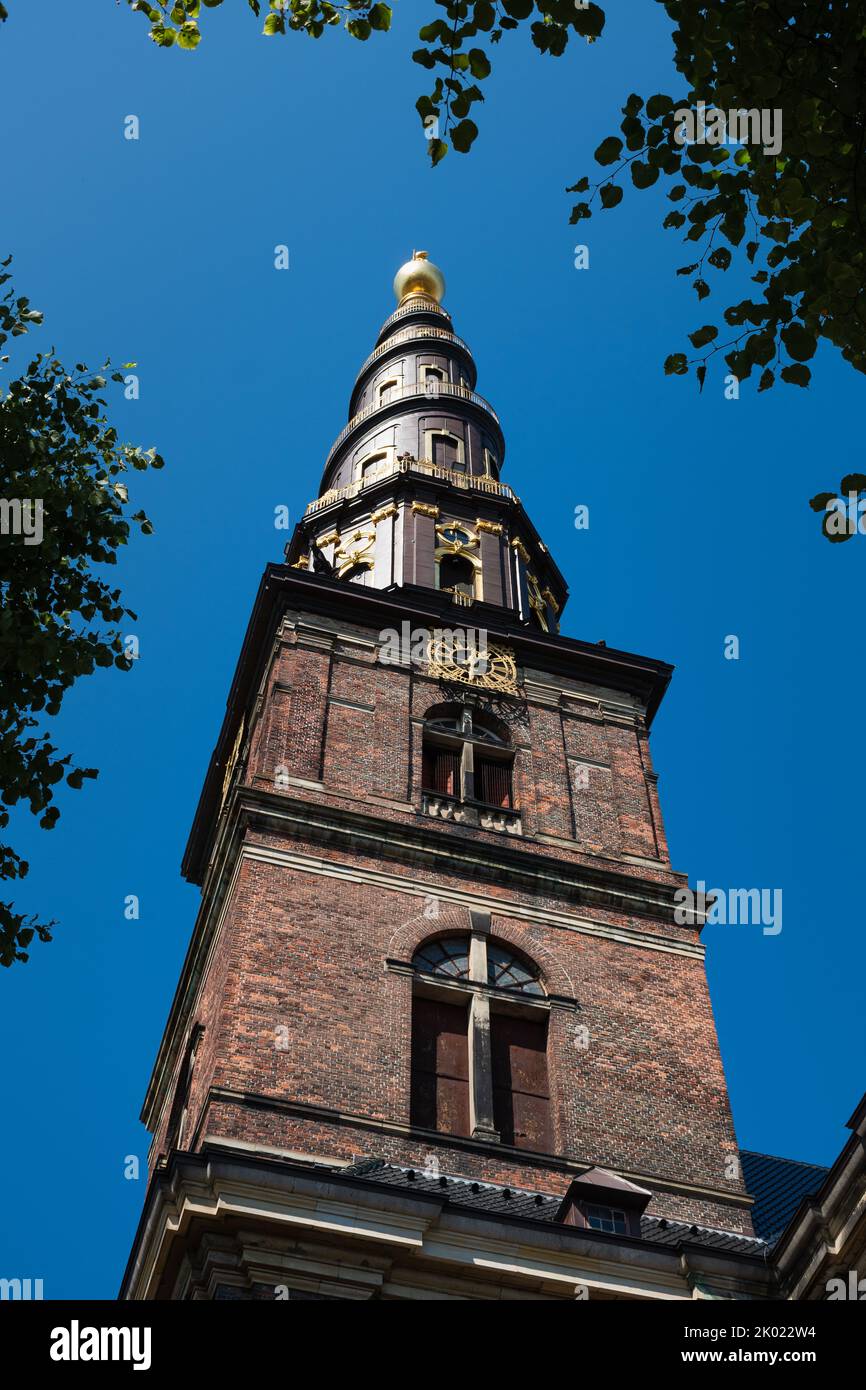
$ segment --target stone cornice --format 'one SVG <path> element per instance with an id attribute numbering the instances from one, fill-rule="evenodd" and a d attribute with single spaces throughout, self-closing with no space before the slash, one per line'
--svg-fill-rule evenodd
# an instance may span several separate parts
<path id="1" fill-rule="evenodd" d="M 230 1239 L 240 1254 L 249 1230 L 259 1233 L 249 1252 L 259 1281 L 284 1284 L 287 1270 L 302 1269 L 299 1258 L 336 1253 L 332 1278 L 346 1281 L 344 1296 L 363 1296 L 363 1289 L 353 1288 L 363 1278 L 372 1291 L 388 1275 L 391 1258 L 399 1261 L 405 1289 L 437 1275 L 451 1280 L 459 1297 L 461 1280 L 484 1281 L 489 1290 L 504 1282 L 517 1297 L 522 1286 L 531 1299 L 544 1287 L 573 1299 L 581 1288 L 600 1297 L 691 1299 L 695 1280 L 759 1297 L 772 1295 L 773 1281 L 762 1256 L 705 1249 L 685 1242 L 675 1247 L 553 1223 L 462 1208 L 433 1193 L 390 1188 L 359 1175 L 328 1171 L 312 1162 L 294 1162 L 222 1149 L 214 1138 L 202 1154 L 177 1154 L 152 1179 L 119 1295 L 120 1300 L 171 1298 L 182 1275 L 181 1254 L 199 1258 L 202 1246 L 190 1251 L 190 1242 L 205 1228 L 204 1259 L 220 1268 L 221 1255 Z M 285 1241 L 300 1239 L 287 1256 Z"/>

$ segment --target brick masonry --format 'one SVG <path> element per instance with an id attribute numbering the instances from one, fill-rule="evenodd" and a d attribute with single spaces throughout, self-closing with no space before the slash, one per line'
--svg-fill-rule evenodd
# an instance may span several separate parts
<path id="1" fill-rule="evenodd" d="M 511 730 L 522 837 L 431 821 L 421 813 L 421 728 L 425 714 L 444 699 L 439 685 L 414 668 L 380 665 L 376 631 L 288 611 L 274 646 L 223 820 L 247 793 L 268 795 L 268 818 L 249 817 L 214 855 L 196 933 L 215 931 L 206 969 L 179 1022 L 174 1071 L 160 1104 L 152 1156 L 164 1152 L 174 1090 L 192 1026 L 203 1024 L 179 1146 L 190 1149 L 220 1136 L 329 1158 L 379 1157 L 418 1166 L 434 1151 L 443 1171 L 555 1193 L 565 1190 L 573 1165 L 598 1164 L 635 1177 L 655 1191 L 649 1212 L 750 1234 L 742 1181 L 729 1175 L 737 1150 L 698 936 L 666 915 L 624 910 L 613 899 L 584 906 L 579 884 L 590 869 L 639 897 L 642 884 L 672 889 L 685 880 L 670 869 L 642 710 L 629 696 L 534 671 L 522 671 L 527 704 Z M 478 894 L 491 906 L 493 936 L 510 942 L 536 962 L 551 996 L 548 1054 L 556 1153 L 535 1155 L 411 1129 L 409 1085 L 412 976 L 406 965 L 419 942 L 441 931 L 469 931 L 469 908 L 459 895 Z M 542 888 L 505 879 L 499 856 L 516 851 L 527 865 L 557 872 Z M 364 816 L 367 831 L 314 833 L 304 823 L 347 815 Z M 475 868 L 470 872 L 452 857 L 456 847 Z M 588 1045 L 578 1044 L 577 1025 L 588 1030 Z M 417 837 L 437 835 L 436 852 Z"/>

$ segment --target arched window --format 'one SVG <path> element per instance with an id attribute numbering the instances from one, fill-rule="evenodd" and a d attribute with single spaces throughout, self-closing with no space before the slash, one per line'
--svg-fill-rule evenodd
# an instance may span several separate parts
<path id="1" fill-rule="evenodd" d="M 411 1101 L 411 1123 L 426 1128 L 498 1142 L 547 1153 L 552 1148 L 549 1089 L 546 1058 L 548 1009 L 546 996 L 536 967 L 503 942 L 491 939 L 485 930 L 465 935 L 434 938 L 417 948 L 411 964 L 414 970 Z"/>
<path id="2" fill-rule="evenodd" d="M 483 597 L 479 538 L 467 525 L 451 520 L 443 520 L 436 524 L 436 547 L 434 553 L 437 587 L 442 591 L 451 593 L 455 600 L 469 602 Z"/>
<path id="3" fill-rule="evenodd" d="M 441 590 L 471 598 L 475 597 L 475 568 L 472 561 L 466 556 L 452 554 L 444 556 L 439 560 L 437 572 L 438 584 Z"/>
<path id="4" fill-rule="evenodd" d="M 450 430 L 443 428 L 433 428 L 424 430 L 424 443 L 425 455 L 437 467 L 451 471 L 465 473 L 466 467 L 464 441 Z"/>
<path id="5" fill-rule="evenodd" d="M 513 753 L 505 729 L 467 706 L 429 711 L 424 726 L 422 769 L 422 790 L 450 797 L 461 802 L 477 803 L 499 809 L 514 810 L 513 781 Z"/>
<path id="6" fill-rule="evenodd" d="M 446 381 L 446 373 L 442 368 L 432 365 L 421 365 L 420 370 L 420 381 L 428 397 L 434 398 L 439 395 L 440 386 Z"/>
<path id="7" fill-rule="evenodd" d="M 377 404 L 380 406 L 388 402 L 401 383 L 395 378 L 380 382 L 377 387 Z"/>

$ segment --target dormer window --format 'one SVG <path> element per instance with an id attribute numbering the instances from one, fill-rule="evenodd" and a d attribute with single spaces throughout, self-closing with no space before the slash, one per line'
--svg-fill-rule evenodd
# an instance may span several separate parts
<path id="1" fill-rule="evenodd" d="M 629 1234 L 629 1224 L 625 1211 L 605 1205 L 586 1203 L 583 1208 L 587 1223 L 593 1229 L 601 1230 L 613 1234 Z"/>

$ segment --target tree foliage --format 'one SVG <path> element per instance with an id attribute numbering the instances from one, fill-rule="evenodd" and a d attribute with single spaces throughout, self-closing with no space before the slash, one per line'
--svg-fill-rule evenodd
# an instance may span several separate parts
<path id="1" fill-rule="evenodd" d="M 866 252 L 864 149 L 866 142 L 866 0 L 659 0 L 674 23 L 674 61 L 683 83 L 677 95 L 629 96 L 622 108 L 621 133 L 605 138 L 594 158 L 607 172 L 594 182 L 586 175 L 567 191 L 588 195 L 572 209 L 572 224 L 593 216 L 594 206 L 609 210 L 623 202 L 623 175 L 638 190 L 669 180 L 665 228 L 682 230 L 694 253 L 676 274 L 689 277 L 700 302 L 711 295 L 714 277 L 737 264 L 751 270 L 756 290 L 689 334 L 691 350 L 672 352 L 665 361 L 666 374 L 686 375 L 692 367 L 702 389 L 710 359 L 720 353 L 739 381 L 759 370 L 758 391 L 769 389 L 779 379 L 804 388 L 811 381 L 809 363 L 821 338 L 831 341 L 857 371 L 866 371 L 866 299 L 862 291 Z M 528 27 L 532 42 L 543 55 L 560 57 L 573 34 L 592 42 L 604 32 L 605 12 L 593 2 L 580 7 L 572 0 L 434 0 L 441 14 L 421 27 L 414 61 L 435 75 L 432 89 L 416 101 L 434 166 L 451 148 L 467 153 L 479 132 L 475 119 L 484 81 L 491 75 L 493 48 L 507 31 Z M 326 27 L 342 25 L 358 40 L 391 26 L 390 6 L 352 0 L 338 6 L 319 0 L 246 0 L 256 16 L 265 8 L 265 34 L 301 31 L 318 38 Z M 681 143 L 679 113 L 700 103 L 723 112 L 781 113 L 781 148 L 773 153 L 762 144 Z M 152 38 L 162 46 L 196 47 L 202 6 L 216 9 L 224 0 L 127 0 L 150 19 Z"/>
<path id="2" fill-rule="evenodd" d="M 368 0 L 346 0 L 341 4 L 332 4 L 327 0 L 269 0 L 247 0 L 248 7 L 257 18 L 266 12 L 262 32 L 269 37 L 290 32 L 304 32 L 312 38 L 320 38 L 326 28 L 344 24 L 350 36 L 365 42 L 374 30 L 387 30 L 390 26 L 392 12 L 389 5 Z M 224 0 L 154 0 L 126 0 L 132 9 L 142 12 L 151 24 L 150 37 L 159 46 L 194 50 L 201 41 L 202 9 L 217 9 Z"/>
<path id="3" fill-rule="evenodd" d="M 777 377 L 801 387 L 810 383 L 810 362 L 821 338 L 829 339 L 856 370 L 866 372 L 866 300 L 862 288 L 866 263 L 866 173 L 863 156 L 866 133 L 866 4 L 834 0 L 667 0 L 665 8 L 674 21 L 675 64 L 685 82 L 678 95 L 630 96 L 622 109 L 621 134 L 606 138 L 594 153 L 597 163 L 611 171 L 592 185 L 586 176 L 569 190 L 590 195 L 573 209 L 572 223 L 590 216 L 595 198 L 603 209 L 621 202 L 623 175 L 639 190 L 669 179 L 668 198 L 674 205 L 662 225 L 680 230 L 696 250 L 677 274 L 690 277 L 700 301 L 710 296 L 714 272 L 725 273 L 742 252 L 759 289 L 725 309 L 719 322 L 705 324 L 689 335 L 694 352 L 673 352 L 665 362 L 666 373 L 686 374 L 693 365 L 702 387 L 709 359 L 719 352 L 738 380 L 760 371 L 758 390 L 771 388 Z M 780 149 L 774 153 L 759 142 L 737 145 L 680 142 L 682 108 L 694 110 L 699 100 L 723 112 L 763 112 L 781 124 Z"/>
<path id="4" fill-rule="evenodd" d="M 110 370 L 109 362 L 95 374 L 80 362 L 70 373 L 50 349 L 35 355 L 22 374 L 0 389 L 0 652 L 0 830 L 9 826 L 10 807 L 25 802 L 44 829 L 52 829 L 60 815 L 53 796 L 61 781 L 76 790 L 97 771 L 74 765 L 71 755 L 62 755 L 41 727 L 41 718 L 58 715 L 64 695 L 76 680 L 100 667 L 130 668 L 117 624 L 136 615 L 122 605 L 120 591 L 107 585 L 97 567 L 116 564 L 118 549 L 127 543 L 132 521 L 146 534 L 153 530 L 143 510 L 128 516 L 128 492 L 121 476 L 129 470 L 163 466 L 158 453 L 119 442 L 116 429 L 108 423 L 103 392 L 108 380 L 123 381 L 122 372 Z M 52 925 L 18 913 L 11 902 L 0 902 L 0 964 L 26 961 L 32 936 L 50 941 Z M 11 289 L 9 258 L 0 265 L 0 348 L 42 322 L 42 315 Z M 0 880 L 23 879 L 30 867 L 8 844 L 0 844 Z M 25 536 L 15 523 L 25 507 L 33 524 L 38 511 L 42 523 Z M 10 356 L 1 356 L 0 369 L 6 371 Z"/>

